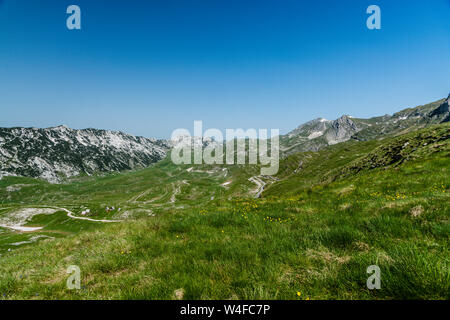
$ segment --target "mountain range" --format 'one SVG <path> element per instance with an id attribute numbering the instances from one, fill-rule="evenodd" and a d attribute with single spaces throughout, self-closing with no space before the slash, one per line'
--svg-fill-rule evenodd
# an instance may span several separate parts
<path id="1" fill-rule="evenodd" d="M 139 137 L 116 131 L 89 129 L 77 130 L 62 126 L 42 129 L 34 128 L 0 128 L 0 177 L 8 175 L 41 178 L 54 183 L 60 182 L 65 178 L 83 174 L 92 174 L 98 172 L 112 172 L 146 167 L 165 158 L 172 145 L 171 141 Z M 367 119 L 357 118 L 345 115 L 335 120 L 320 118 L 305 123 L 280 138 L 282 156 L 304 151 L 317 151 L 325 147 L 353 139 L 360 141 L 379 139 L 404 133 L 430 125 L 450 121 L 450 94 L 447 98 L 426 105 L 405 109 L 396 113 Z"/>
<path id="2" fill-rule="evenodd" d="M 92 174 L 96 172 L 108 172 L 126 170 L 142 167 L 146 167 L 164 158 L 170 146 L 166 141 L 134 136 L 120 132 L 104 130 L 90 129 L 76 130 L 61 126 L 43 129 L 31 128 L 0 128 L 0 176 L 5 175 L 25 176 L 42 178 L 51 182 L 60 182 L 62 178 L 75 176 L 81 174 Z"/>
<path id="3" fill-rule="evenodd" d="M 412 108 L 405 109 L 391 115 L 387 115 L 366 119 L 353 117 L 345 115 L 335 120 L 328 120 L 321 118 L 313 120 L 301 125 L 294 130 L 281 137 L 282 152 L 286 155 L 304 151 L 317 151 L 326 146 L 354 139 L 360 141 L 365 141 L 373 139 L 378 139 L 405 133 L 410 131 L 419 129 L 429 125 L 441 123 L 450 121 L 450 113 L 449 109 L 450 101 L 450 94 L 446 99 L 442 99 L 432 103 Z"/>
<path id="4" fill-rule="evenodd" d="M 0 180 L 0 299 L 248 299 L 375 299 L 448 299 L 449 290 L 448 245 L 450 206 L 450 141 L 449 98 L 427 105 L 376 118 L 362 119 L 345 116 L 331 121 L 320 119 L 305 124 L 281 138 L 288 149 L 280 160 L 276 176 L 261 175 L 259 165 L 198 164 L 175 164 L 169 155 L 171 143 L 100 130 L 74 130 L 63 127 L 45 129 L 13 128 L 1 130 L 1 168 L 8 174 L 49 177 L 60 184 L 25 177 L 7 176 Z M 377 265 L 382 273 L 382 290 L 366 290 L 367 266 Z M 83 290 L 67 290 L 67 266 L 78 266 L 82 272 Z M 63 179 L 78 172 L 95 175 Z M 136 166 L 150 166 L 142 169 L 114 172 Z M 190 144 L 209 143 L 194 137 Z M 287 154 L 296 150 L 321 150 Z M 97 174 L 101 170 L 112 174 Z"/>

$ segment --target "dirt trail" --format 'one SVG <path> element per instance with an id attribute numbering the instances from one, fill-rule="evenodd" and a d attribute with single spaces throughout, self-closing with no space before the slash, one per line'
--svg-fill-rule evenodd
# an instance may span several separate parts
<path id="1" fill-rule="evenodd" d="M 137 201 L 142 197 L 147 196 L 148 194 L 154 191 L 154 188 L 149 189 L 137 195 L 132 197 L 128 202 L 136 203 L 141 204 L 150 204 L 161 199 L 166 196 L 169 192 L 167 189 L 168 188 L 164 186 L 164 192 L 161 194 L 160 194 L 149 200 L 143 201 Z M 159 206 L 162 204 L 151 204 L 155 206 Z"/>
<path id="2" fill-rule="evenodd" d="M 73 218 L 71 219 L 85 220 L 95 222 L 111 223 L 112 222 L 121 222 L 124 220 L 114 220 L 96 219 L 91 219 L 91 218 L 75 216 L 74 213 L 65 208 L 55 207 L 53 208 L 57 209 L 62 210 L 66 212 L 68 217 Z"/>
<path id="3" fill-rule="evenodd" d="M 180 183 L 177 183 L 173 193 L 171 196 L 170 201 L 170 203 L 174 203 L 176 200 L 176 195 L 180 193 L 181 191 L 181 185 L 184 184 L 189 184 L 186 180 L 182 180 Z"/>
<path id="4" fill-rule="evenodd" d="M 254 198 L 259 198 L 264 189 L 264 188 L 267 183 L 260 178 L 260 176 L 252 176 L 254 177 L 250 177 L 248 180 L 256 184 L 257 186 L 257 188 L 253 191 L 255 194 Z"/>
<path id="5" fill-rule="evenodd" d="M 129 201 L 130 202 L 137 202 L 138 199 L 146 195 L 152 191 L 152 189 L 149 189 L 139 194 L 132 197 Z"/>

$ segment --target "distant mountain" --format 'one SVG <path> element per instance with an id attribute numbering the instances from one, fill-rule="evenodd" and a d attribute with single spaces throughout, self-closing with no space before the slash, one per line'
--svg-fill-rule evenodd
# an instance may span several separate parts
<path id="1" fill-rule="evenodd" d="M 76 130 L 61 126 L 43 129 L 31 128 L 0 128 L 0 175 L 14 175 L 43 178 L 51 182 L 60 182 L 61 178 L 74 176 L 82 173 L 91 174 L 95 172 L 108 172 L 145 167 L 164 158 L 170 146 L 166 141 L 133 136 L 121 132 L 91 129 Z"/>
<path id="2" fill-rule="evenodd" d="M 204 147 L 218 142 L 195 137 L 178 141 L 167 141 L 137 137 L 120 132 L 94 129 L 75 130 L 62 126 L 43 129 L 31 128 L 0 128 L 0 178 L 5 175 L 13 175 L 42 178 L 52 182 L 60 182 L 63 178 L 77 175 L 83 173 L 88 174 L 126 170 L 145 167 L 164 158 L 168 150 L 179 143 L 200 144 Z M 305 151 L 316 151 L 327 146 L 347 141 L 351 139 L 363 141 L 398 135 L 430 125 L 450 121 L 450 94 L 449 97 L 423 106 L 405 109 L 392 115 L 387 115 L 366 119 L 355 118 L 345 115 L 336 120 L 316 119 L 303 124 L 280 138 L 282 156 Z"/>
<path id="3" fill-rule="evenodd" d="M 367 119 L 355 118 L 345 115 L 335 120 L 328 120 L 321 118 L 313 120 L 301 125 L 286 135 L 282 136 L 280 140 L 281 146 L 281 150 L 285 156 L 293 153 L 305 151 L 316 151 L 326 146 L 346 141 L 352 139 L 364 141 L 364 140 L 377 139 L 404 133 L 424 127 L 433 124 L 441 123 L 450 121 L 450 94 L 447 98 L 422 106 L 405 109 L 392 115 L 386 115 Z"/>

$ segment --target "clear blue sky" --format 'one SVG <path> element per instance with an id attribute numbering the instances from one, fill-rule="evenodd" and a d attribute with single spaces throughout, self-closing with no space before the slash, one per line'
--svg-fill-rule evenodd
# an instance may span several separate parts
<path id="1" fill-rule="evenodd" d="M 334 119 L 345 113 L 360 118 L 395 112 L 402 108 L 430 102 L 446 96 L 450 90 L 450 0 L 396 1 L 354 0 L 327 1 L 273 0 L 129 0 L 125 1 L 87 0 L 0 0 L 0 126 L 26 126 L 45 127 L 63 124 L 75 128 L 91 127 L 118 130 L 149 137 L 167 138 L 176 127 L 192 130 L 194 120 L 203 120 L 205 128 L 278 128 L 285 133 L 306 121 L 319 117 Z M 66 7 L 71 4 L 80 5 L 82 13 L 82 31 L 69 31 L 66 27 Z M 366 7 L 374 3 L 381 7 L 382 30 L 366 29 Z"/>

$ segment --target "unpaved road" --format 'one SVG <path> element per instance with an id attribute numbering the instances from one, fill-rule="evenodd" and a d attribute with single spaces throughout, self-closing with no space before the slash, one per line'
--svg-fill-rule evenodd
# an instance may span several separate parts
<path id="1" fill-rule="evenodd" d="M 256 190 L 252 191 L 255 193 L 255 198 L 259 198 L 264 189 L 266 182 L 265 182 L 258 176 L 252 176 L 254 177 L 250 177 L 248 180 L 256 184 L 257 186 Z"/>
<path id="2" fill-rule="evenodd" d="M 75 216 L 74 213 L 67 209 L 66 208 L 54 207 L 56 209 L 62 210 L 66 212 L 68 217 L 73 218 L 71 219 L 85 220 L 95 222 L 111 223 L 112 222 L 120 222 L 124 220 L 105 220 L 99 219 L 101 220 L 95 219 L 91 219 L 91 218 Z"/>
<path id="3" fill-rule="evenodd" d="M 181 191 L 181 186 L 184 184 L 189 184 L 186 180 L 182 180 L 181 182 L 175 184 L 174 190 L 172 195 L 170 199 L 170 203 L 175 203 L 176 199 L 176 195 L 180 193 Z"/>

